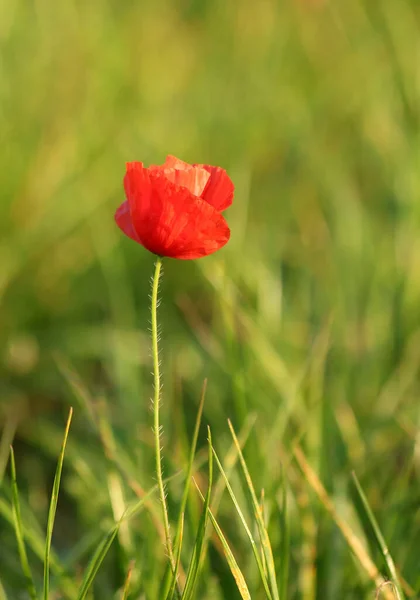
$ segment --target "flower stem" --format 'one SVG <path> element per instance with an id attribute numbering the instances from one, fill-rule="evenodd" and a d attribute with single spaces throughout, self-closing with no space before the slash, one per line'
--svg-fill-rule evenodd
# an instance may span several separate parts
<path id="1" fill-rule="evenodd" d="M 155 457 L 156 461 L 156 473 L 162 510 L 164 528 L 166 543 L 166 548 L 172 571 L 175 572 L 175 563 L 171 538 L 165 491 L 163 480 L 161 459 L 160 430 L 160 420 L 159 416 L 160 404 L 160 386 L 161 388 L 159 361 L 158 337 L 157 315 L 159 282 L 162 270 L 162 258 L 158 257 L 155 264 L 155 270 L 152 282 L 151 311 L 152 339 L 153 370 L 154 376 L 154 399 L 153 403 L 154 415 Z"/>

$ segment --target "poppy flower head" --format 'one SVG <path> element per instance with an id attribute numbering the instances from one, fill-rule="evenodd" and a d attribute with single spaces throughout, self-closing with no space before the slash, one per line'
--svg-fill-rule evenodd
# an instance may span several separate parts
<path id="1" fill-rule="evenodd" d="M 233 202 L 234 185 L 225 171 L 219 167 L 197 164 L 189 164 L 173 156 L 168 156 L 164 164 L 159 166 L 153 165 L 147 168 L 140 162 L 127 162 L 124 186 L 127 200 L 117 209 L 115 216 L 116 223 L 127 236 L 157 255 L 183 259 L 192 259 L 209 255 L 224 246 L 230 238 L 230 231 L 224 218 L 221 213 Z"/>

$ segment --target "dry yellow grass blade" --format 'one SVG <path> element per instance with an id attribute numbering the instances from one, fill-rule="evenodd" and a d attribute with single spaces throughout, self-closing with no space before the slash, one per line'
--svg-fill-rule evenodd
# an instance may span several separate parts
<path id="1" fill-rule="evenodd" d="M 384 590 L 384 584 L 387 583 L 372 560 L 365 547 L 360 540 L 349 526 L 339 515 L 333 503 L 321 481 L 306 459 L 305 455 L 298 444 L 294 450 L 294 455 L 298 464 L 310 486 L 317 495 L 324 507 L 331 516 L 338 527 L 349 546 L 368 576 L 375 584 L 387 600 L 394 600 L 396 595 L 388 588 Z M 408 583 L 402 580 L 402 583 L 405 593 L 410 596 L 414 596 L 414 591 Z"/>

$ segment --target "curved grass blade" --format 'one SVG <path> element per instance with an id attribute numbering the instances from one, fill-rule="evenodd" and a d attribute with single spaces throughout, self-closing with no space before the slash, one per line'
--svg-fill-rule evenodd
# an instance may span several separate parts
<path id="1" fill-rule="evenodd" d="M 266 596 L 269 600 L 274 600 L 264 571 L 264 566 L 258 551 L 257 545 L 253 536 L 247 524 L 244 516 L 230 484 L 220 461 L 213 447 L 213 454 L 219 469 L 224 479 L 226 487 L 232 500 L 236 510 L 245 530 L 251 544 L 252 549 L 265 590 Z"/>
<path id="2" fill-rule="evenodd" d="M 127 508 L 119 521 L 115 523 L 109 531 L 105 535 L 95 551 L 85 572 L 77 598 L 77 600 L 84 600 L 86 597 L 90 587 L 102 563 L 118 532 L 121 523 L 131 518 L 139 512 L 143 507 L 148 498 L 159 488 L 155 485 L 142 499 Z"/>
<path id="3" fill-rule="evenodd" d="M 145 494 L 145 492 L 136 480 L 136 467 L 121 444 L 116 441 L 108 420 L 104 413 L 104 407 L 95 403 L 89 391 L 87 386 L 83 381 L 72 365 L 61 357 L 56 355 L 56 362 L 59 370 L 77 401 L 86 413 L 100 438 L 106 456 L 110 462 L 125 480 L 136 495 L 141 499 Z M 164 544 L 165 541 L 165 534 L 163 526 L 160 520 L 160 512 L 157 506 L 149 500 L 145 506 L 148 511 L 155 526 L 157 532 Z M 170 582 L 170 575 L 172 571 L 169 566 L 168 571 L 168 585 Z M 182 566 L 181 564 L 179 575 L 183 575 Z M 176 476 L 182 475 L 182 471 L 179 471 Z"/>
<path id="4" fill-rule="evenodd" d="M 220 474 L 219 478 L 214 486 L 211 507 L 213 514 L 216 515 L 218 510 L 225 487 L 224 477 Z M 236 465 L 238 458 L 236 446 L 233 442 L 224 458 L 224 468 L 228 480 Z M 248 438 L 252 428 L 256 420 L 256 415 L 251 413 L 247 418 L 239 434 L 238 438 L 241 448 L 243 448 Z"/>
<path id="5" fill-rule="evenodd" d="M 264 523 L 266 522 L 265 509 L 265 493 L 263 488 L 261 491 L 261 495 L 259 504 L 262 516 Z M 268 576 L 267 566 L 265 554 L 262 545 L 261 546 L 260 550 L 261 554 L 261 557 L 265 575 Z"/>
<path id="6" fill-rule="evenodd" d="M 281 523 L 281 537 L 279 554 L 282 558 L 279 576 L 279 594 L 281 599 L 286 599 L 287 595 L 289 568 L 290 546 L 290 531 L 288 518 L 287 501 L 287 488 L 285 476 L 283 474 L 282 481 L 282 494 L 280 515 Z"/>
<path id="7" fill-rule="evenodd" d="M 95 577 L 102 563 L 118 532 L 120 524 L 120 520 L 106 535 L 96 550 L 87 568 L 78 597 L 78 600 L 84 600 Z"/>
<path id="8" fill-rule="evenodd" d="M 389 575 L 394 585 L 398 600 L 405 600 L 405 596 L 401 586 L 395 565 L 381 531 L 374 515 L 371 509 L 355 472 L 352 473 L 352 478 L 373 531 L 380 550 L 383 556 L 388 569 Z"/>
<path id="9" fill-rule="evenodd" d="M 68 570 L 68 566 L 62 563 L 55 553 L 51 549 L 50 558 L 50 568 L 52 573 L 59 579 L 63 597 L 69 600 L 74 600 L 77 596 L 77 587 L 71 578 L 67 576 Z M 42 562 L 44 558 L 45 546 L 45 537 L 34 523 L 30 524 L 21 522 L 24 537 L 27 547 L 31 549 L 38 559 Z M 13 511 L 3 498 L 0 497 L 0 514 L 6 522 L 13 526 Z M 21 500 L 21 508 L 25 507 L 24 503 Z"/>
<path id="10" fill-rule="evenodd" d="M 27 555 L 22 525 L 18 488 L 17 484 L 15 460 L 13 448 L 10 446 L 11 471 L 12 485 L 12 507 L 15 532 L 19 555 L 22 569 L 25 579 L 27 591 L 31 600 L 37 600 L 37 595 L 36 590 L 32 574 Z"/>
<path id="11" fill-rule="evenodd" d="M 208 487 L 204 503 L 203 510 L 199 525 L 188 572 L 187 578 L 182 597 L 182 600 L 190 600 L 193 594 L 201 561 L 205 538 L 207 524 L 213 476 L 212 445 L 210 428 L 208 428 L 208 448 L 209 452 L 208 457 L 208 462 L 209 474 Z"/>
<path id="12" fill-rule="evenodd" d="M 333 502 L 322 483 L 315 472 L 309 464 L 300 446 L 296 445 L 293 451 L 294 456 L 304 476 L 314 492 L 341 532 L 348 545 L 369 577 L 375 584 L 378 587 L 383 584 L 383 578 L 375 564 L 371 558 L 364 545 L 344 519 L 340 517 Z M 407 582 L 403 580 L 404 587 L 407 589 L 407 593 L 411 595 L 415 594 Z"/>
<path id="13" fill-rule="evenodd" d="M 176 534 L 174 544 L 174 552 L 177 553 L 180 542 L 180 536 L 182 533 L 180 527 L 180 521 L 184 519 L 190 487 L 191 477 L 193 470 L 193 466 L 196 450 L 198 437 L 201 421 L 207 386 L 207 379 L 204 379 L 194 430 L 189 457 L 184 488 L 182 497 Z M 163 589 L 163 597 L 168 597 L 168 591 L 174 579 L 173 578 L 174 574 L 169 567 L 166 572 L 166 580 Z"/>
<path id="14" fill-rule="evenodd" d="M 131 561 L 128 569 L 126 578 L 122 595 L 121 600 L 127 600 L 129 592 L 131 578 L 134 567 L 134 561 Z"/>
<path id="15" fill-rule="evenodd" d="M 57 507 L 60 484 L 65 451 L 68 435 L 74 409 L 70 408 L 61 449 L 57 465 L 53 486 L 48 517 L 44 561 L 44 581 L 43 596 L 44 600 L 49 600 L 49 583 L 50 561 L 51 545 L 53 529 Z"/>
<path id="16" fill-rule="evenodd" d="M 182 549 L 182 545 L 184 526 L 184 516 L 185 515 L 181 514 L 181 518 L 178 527 L 177 535 L 178 541 L 177 552 L 175 566 L 175 570 L 172 576 L 172 580 L 170 583 L 170 587 L 167 596 L 166 595 L 167 600 L 172 600 L 176 593 L 177 582 L 177 578 L 180 562 L 181 553 Z"/>
<path id="17" fill-rule="evenodd" d="M 244 577 L 239 567 L 233 554 L 225 537 L 212 512 L 210 508 L 208 511 L 209 517 L 216 532 L 221 542 L 228 565 L 234 578 L 239 592 L 241 596 L 242 600 L 251 600 L 251 596 Z M 203 502 L 206 501 L 196 482 L 194 482 L 198 492 Z"/>
<path id="18" fill-rule="evenodd" d="M 185 486 L 183 492 L 183 496 L 181 501 L 179 523 L 185 512 L 190 486 L 191 478 L 196 450 L 199 431 L 200 427 L 204 404 L 207 386 L 207 379 L 205 379 L 203 383 L 200 400 L 195 425 L 187 469 Z"/>
<path id="19" fill-rule="evenodd" d="M 230 420 L 228 418 L 228 424 L 235 444 L 237 449 L 239 458 L 245 478 L 254 511 L 254 515 L 257 523 L 260 538 L 268 570 L 268 577 L 270 584 L 271 593 L 274 600 L 279 600 L 279 595 L 275 570 L 274 559 L 270 541 L 267 530 L 265 526 L 263 516 L 245 460 L 238 440 Z"/>

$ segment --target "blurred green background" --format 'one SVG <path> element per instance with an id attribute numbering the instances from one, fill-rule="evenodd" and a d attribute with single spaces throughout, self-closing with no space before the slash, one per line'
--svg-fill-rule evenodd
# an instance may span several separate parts
<path id="1" fill-rule="evenodd" d="M 420 353 L 420 7 L 416 1 L 253 0 L 47 1 L 0 2 L 0 152 L 1 436 L 0 579 L 13 599 L 24 586 L 9 518 L 8 447 L 14 437 L 25 521 L 37 540 L 45 526 L 52 480 L 68 407 L 75 406 L 54 540 L 58 558 L 75 581 L 99 537 L 133 493 L 124 476 L 110 465 L 103 439 L 111 436 L 122 465 L 145 490 L 154 484 L 150 407 L 149 290 L 154 258 L 121 234 L 112 217 L 122 199 L 125 160 L 161 164 L 167 155 L 225 167 L 236 185 L 235 201 L 226 214 L 233 235 L 221 252 L 196 262 L 165 261 L 161 303 L 165 474 L 184 467 L 203 379 L 209 378 L 204 417 L 222 457 L 230 446 L 227 416 L 238 431 L 256 415 L 245 452 L 257 489 L 265 488 L 276 555 L 280 562 L 278 495 L 282 461 L 289 484 L 290 568 L 288 599 L 372 598 L 375 586 L 354 558 L 334 522 L 323 509 L 291 456 L 297 438 L 342 516 L 358 534 L 382 573 L 387 572 L 355 497 L 349 473 L 356 470 L 400 571 L 414 590 L 420 590 L 419 381 Z M 95 598 L 113 598 L 122 581 L 130 558 L 136 557 L 133 598 L 156 598 L 165 554 L 149 517 L 144 516 L 121 533 L 95 583 Z M 251 552 L 227 497 L 220 507 L 220 520 L 256 599 L 262 597 Z M 200 598 L 240 598 L 216 543 L 210 547 Z M 193 493 L 185 544 L 192 539 L 200 503 Z M 174 518 L 181 488 L 174 483 L 170 496 Z M 36 573 L 42 568 L 33 543 L 29 554 Z M 59 568 L 53 585 L 62 590 Z M 205 453 L 205 428 L 199 444 Z"/>

